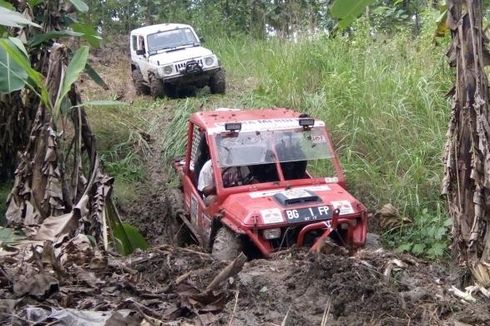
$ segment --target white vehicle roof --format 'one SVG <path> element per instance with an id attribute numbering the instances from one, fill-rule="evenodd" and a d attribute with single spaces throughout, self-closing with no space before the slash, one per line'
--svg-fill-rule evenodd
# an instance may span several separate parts
<path id="1" fill-rule="evenodd" d="M 180 28 L 192 28 L 190 25 L 184 24 L 168 23 L 164 23 L 166 24 L 159 24 L 147 26 L 132 30 L 130 34 L 142 34 L 146 35 L 154 33 L 161 31 L 166 31 L 175 29 Z"/>

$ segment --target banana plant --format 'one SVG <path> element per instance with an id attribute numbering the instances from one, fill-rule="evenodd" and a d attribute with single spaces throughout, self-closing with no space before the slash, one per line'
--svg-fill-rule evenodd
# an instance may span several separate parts
<path id="1" fill-rule="evenodd" d="M 102 172 L 95 146 L 95 137 L 92 133 L 83 106 L 75 84 L 82 72 L 88 69 L 89 46 L 82 46 L 74 51 L 53 40 L 68 36 L 83 37 L 89 35 L 92 30 L 76 24 L 73 29 L 50 31 L 50 19 L 40 22 L 42 26 L 0 3 L 0 23 L 2 30 L 0 41 L 0 91 L 8 95 L 0 99 L 19 99 L 19 91 L 25 88 L 38 101 L 27 101 L 27 104 L 35 105 L 35 115 L 26 145 L 16 169 L 14 186 L 9 197 L 6 217 L 10 226 L 38 225 L 45 236 L 47 227 L 53 237 L 84 233 L 93 237 L 98 245 L 107 250 L 111 246 L 123 254 L 128 254 L 136 248 L 146 249 L 147 245 L 143 238 L 135 228 L 122 223 L 111 198 L 113 180 Z M 88 6 L 81 0 L 71 0 L 67 3 L 79 11 L 88 11 Z M 24 35 L 32 35 L 26 43 L 21 42 L 20 34 L 8 35 L 13 26 Z M 30 7 L 43 6 L 47 10 L 49 1 L 28 1 Z M 35 56 L 46 64 L 35 67 L 29 60 Z M 99 101 L 91 105 L 118 105 L 122 103 L 111 101 Z M 86 39 L 89 44 L 96 42 L 97 38 L 92 35 Z M 40 29 L 48 31 L 38 33 Z M 56 228 L 60 223 L 64 227 Z"/>

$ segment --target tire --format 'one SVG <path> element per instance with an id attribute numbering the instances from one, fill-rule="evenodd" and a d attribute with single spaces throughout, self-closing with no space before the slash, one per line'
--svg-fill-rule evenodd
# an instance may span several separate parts
<path id="1" fill-rule="evenodd" d="M 183 198 L 181 192 L 177 189 L 171 189 L 166 193 L 167 205 L 167 213 L 163 222 L 163 230 L 164 242 L 170 244 L 177 246 L 183 246 L 190 243 L 190 234 L 188 229 L 184 223 L 181 219 L 184 213 L 183 202 Z"/>
<path id="2" fill-rule="evenodd" d="M 178 89 L 176 85 L 168 84 L 169 85 L 165 85 L 165 91 L 166 95 L 170 98 L 177 98 L 178 93 Z"/>
<path id="3" fill-rule="evenodd" d="M 148 88 L 144 83 L 143 75 L 139 69 L 134 69 L 132 72 L 132 77 L 134 85 L 136 91 L 136 95 L 140 96 L 141 95 L 148 95 Z"/>
<path id="4" fill-rule="evenodd" d="M 212 256 L 221 261 L 228 260 L 233 260 L 239 255 L 242 250 L 242 245 L 241 241 L 238 236 L 226 227 L 222 226 L 218 231 L 215 237 L 212 247 Z"/>
<path id="5" fill-rule="evenodd" d="M 213 94 L 225 94 L 226 89 L 226 85 L 225 76 L 224 70 L 219 70 L 211 77 L 209 82 L 210 92 Z"/>
<path id="6" fill-rule="evenodd" d="M 154 77 L 155 76 L 150 76 L 150 93 L 152 97 L 157 98 L 163 97 L 165 95 L 164 86 L 163 82 L 159 79 Z"/>

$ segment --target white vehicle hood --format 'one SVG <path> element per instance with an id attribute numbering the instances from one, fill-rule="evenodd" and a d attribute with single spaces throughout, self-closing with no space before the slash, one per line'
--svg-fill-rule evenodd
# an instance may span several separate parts
<path id="1" fill-rule="evenodd" d="M 152 63 L 162 65 L 183 61 L 195 58 L 200 57 L 208 56 L 213 54 L 211 51 L 203 47 L 190 47 L 168 52 L 164 52 L 150 56 L 149 60 Z"/>

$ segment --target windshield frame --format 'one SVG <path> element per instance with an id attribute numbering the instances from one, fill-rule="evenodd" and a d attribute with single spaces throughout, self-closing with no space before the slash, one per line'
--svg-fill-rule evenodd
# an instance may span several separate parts
<path id="1" fill-rule="evenodd" d="M 319 128 L 326 137 L 327 145 L 331 152 L 331 157 L 327 160 L 330 160 L 334 171 L 335 176 L 323 176 L 317 177 L 313 176 L 306 171 L 305 178 L 297 179 L 285 179 L 281 165 L 281 163 L 275 160 L 274 164 L 279 177 L 277 181 L 269 181 L 257 183 L 247 184 L 231 187 L 224 187 L 222 175 L 223 169 L 219 164 L 218 159 L 218 145 L 216 141 L 216 133 L 207 134 L 208 143 L 210 146 L 210 154 L 213 164 L 213 168 L 216 182 L 217 194 L 227 196 L 233 193 L 272 189 L 276 189 L 279 187 L 302 186 L 307 185 L 313 185 L 333 183 L 339 184 L 340 186 L 345 187 L 345 177 L 339 160 L 336 153 L 333 148 L 333 144 L 327 129 L 324 125 L 313 128 Z"/>

